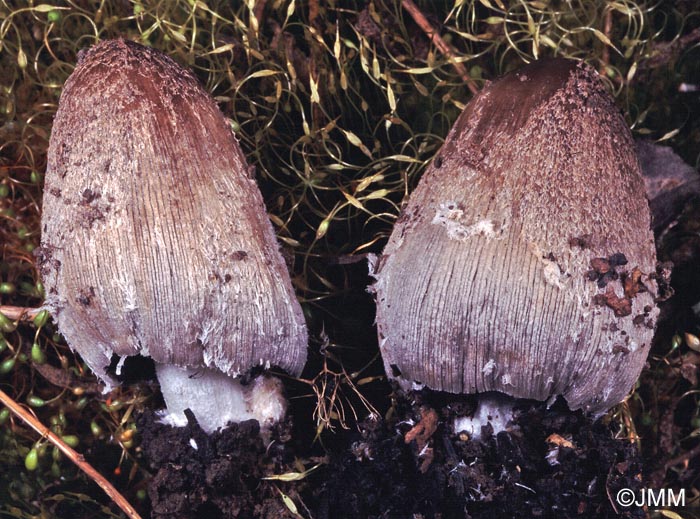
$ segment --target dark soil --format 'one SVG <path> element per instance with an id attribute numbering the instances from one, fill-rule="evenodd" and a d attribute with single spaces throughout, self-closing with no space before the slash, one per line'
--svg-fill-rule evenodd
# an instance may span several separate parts
<path id="1" fill-rule="evenodd" d="M 252 420 L 232 425 L 209 436 L 199 427 L 193 416 L 186 427 L 176 428 L 159 423 L 153 412 L 145 411 L 137 421 L 142 440 L 141 446 L 153 475 L 148 488 L 153 518 L 191 518 L 199 517 L 211 519 L 242 517 L 285 517 L 288 512 L 279 496 L 274 494 L 272 486 L 263 482 L 261 478 L 274 474 L 285 462 L 285 442 L 289 440 L 284 423 L 271 433 L 273 441 L 267 450 L 262 440 L 258 421 Z"/>
<path id="2" fill-rule="evenodd" d="M 293 472 L 295 458 L 308 460 L 311 452 L 302 452 L 304 443 L 290 441 L 288 423 L 273 432 L 273 443 L 266 449 L 260 437 L 257 422 L 251 421 L 232 426 L 207 438 L 194 422 L 180 430 L 157 423 L 151 413 L 144 413 L 138 424 L 142 439 L 141 448 L 155 474 L 149 488 L 153 518 L 188 517 L 294 517 L 283 501 L 282 493 L 294 501 L 302 517 L 327 518 L 515 518 L 646 517 L 640 508 L 612 508 L 617 490 L 641 488 L 641 461 L 632 442 L 614 439 L 611 428 L 600 421 L 593 423 L 580 412 L 570 412 L 562 402 L 547 409 L 543 403 L 523 402 L 516 406 L 516 424 L 507 431 L 493 435 L 488 427 L 481 442 L 454 435 L 449 425 L 454 416 L 474 412 L 474 398 L 448 401 L 445 395 L 425 390 L 404 395 L 397 390 L 388 419 L 366 419 L 355 429 L 336 433 L 326 445 L 325 466 L 296 482 L 264 481 L 263 476 Z"/>
<path id="3" fill-rule="evenodd" d="M 453 434 L 450 424 L 455 415 L 473 411 L 473 400 L 445 402 L 445 396 L 427 391 L 397 396 L 395 419 L 384 422 L 365 421 L 350 443 L 351 448 L 333 455 L 325 480 L 316 493 L 318 518 L 355 517 L 383 517 L 410 518 L 415 516 L 449 518 L 491 518 L 646 517 L 641 509 L 623 509 L 617 514 L 610 502 L 620 488 L 638 489 L 641 485 L 641 461 L 632 443 L 613 439 L 611 429 L 599 421 L 594 424 L 580 412 L 572 413 L 562 403 L 547 409 L 544 404 L 524 402 L 517 407 L 517 424 L 508 431 L 493 435 L 486 431 L 483 440 L 479 442 Z M 426 432 L 407 444 L 405 440 L 434 413 L 440 418 L 436 427 L 428 423 Z"/>

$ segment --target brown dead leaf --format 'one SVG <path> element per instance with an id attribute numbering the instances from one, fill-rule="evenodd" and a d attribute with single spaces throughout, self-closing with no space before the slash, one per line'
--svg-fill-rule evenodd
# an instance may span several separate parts
<path id="1" fill-rule="evenodd" d="M 559 447 L 564 447 L 568 448 L 575 449 L 575 445 L 570 441 L 558 434 L 554 433 L 546 438 L 547 443 L 555 445 Z"/>
<path id="2" fill-rule="evenodd" d="M 81 394 L 88 393 L 93 394 L 102 392 L 99 384 L 90 382 L 84 382 L 80 380 L 71 372 L 62 368 L 55 367 L 48 364 L 42 364 L 34 363 L 33 367 L 38 372 L 47 380 L 56 386 L 71 390 L 76 394 L 79 394 L 75 391 L 81 391 Z"/>
<path id="3" fill-rule="evenodd" d="M 405 436 L 405 443 L 409 443 L 414 440 L 416 441 L 418 448 L 422 450 L 425 445 L 437 429 L 438 417 L 437 413 L 431 408 L 423 408 L 421 411 L 421 421 L 413 427 Z"/>
<path id="4" fill-rule="evenodd" d="M 593 258 L 590 262 L 591 268 L 597 273 L 602 275 L 610 271 L 611 267 L 609 261 L 604 258 Z"/>
<path id="5" fill-rule="evenodd" d="M 425 473 L 432 462 L 434 457 L 433 449 L 428 444 L 432 436 L 437 429 L 438 421 L 438 416 L 435 410 L 428 408 L 421 408 L 421 419 L 411 430 L 407 432 L 404 439 L 406 444 L 410 443 L 415 440 L 418 450 L 418 456 L 422 461 L 419 469 L 421 473 Z"/>
<path id="6" fill-rule="evenodd" d="M 630 299 L 635 297 L 637 293 L 641 291 L 644 287 L 641 281 L 642 272 L 636 266 L 629 275 L 625 277 L 623 284 L 624 288 L 624 293 L 626 297 Z"/>
<path id="7" fill-rule="evenodd" d="M 614 288 L 609 284 L 604 295 L 602 294 L 597 295 L 595 300 L 597 304 L 603 303 L 614 311 L 615 316 L 620 317 L 624 317 L 630 315 L 632 312 L 631 300 L 626 297 L 618 297 L 615 293 Z"/>

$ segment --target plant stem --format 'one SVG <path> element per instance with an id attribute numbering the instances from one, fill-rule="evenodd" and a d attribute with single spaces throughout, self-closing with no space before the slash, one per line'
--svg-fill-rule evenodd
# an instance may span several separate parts
<path id="1" fill-rule="evenodd" d="M 44 425 L 33 415 L 27 411 L 8 395 L 0 389 L 0 402 L 6 406 L 9 410 L 43 437 L 47 438 L 54 445 L 76 465 L 87 474 L 89 478 L 99 485 L 118 507 L 131 519 L 141 519 L 140 515 L 109 481 L 98 472 L 84 459 L 83 455 L 77 452 L 69 446 L 57 435 Z"/>
<path id="2" fill-rule="evenodd" d="M 43 308 L 24 307 L 0 305 L 0 312 L 8 318 L 12 320 L 16 320 L 29 321 L 33 319 Z"/>
<path id="3" fill-rule="evenodd" d="M 413 19 L 426 34 L 441 53 L 447 57 L 462 79 L 467 85 L 472 94 L 475 95 L 479 92 L 479 89 L 468 73 L 463 63 L 456 61 L 454 49 L 450 45 L 444 41 L 412 0 L 403 0 L 402 5 Z"/>

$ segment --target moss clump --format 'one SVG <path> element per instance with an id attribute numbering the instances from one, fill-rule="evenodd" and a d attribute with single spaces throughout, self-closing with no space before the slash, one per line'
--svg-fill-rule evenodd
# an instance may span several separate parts
<path id="1" fill-rule="evenodd" d="M 700 84 L 696 66 L 699 19 L 693 14 L 693 2 L 661 3 L 641 0 L 581 2 L 482 0 L 414 3 L 445 46 L 439 47 L 400 0 L 230 2 L 222 0 L 79 2 L 57 0 L 44 3 L 0 2 L 0 205 L 0 305 L 37 307 L 44 295 L 32 252 L 39 242 L 41 188 L 51 124 L 63 83 L 76 63 L 78 52 L 100 40 L 122 36 L 160 49 L 193 70 L 224 111 L 256 173 L 271 218 L 293 271 L 294 281 L 315 335 L 326 329 L 340 361 L 352 372 L 375 358 L 371 305 L 364 293 L 364 266 L 351 256 L 381 251 L 402 204 L 471 95 L 466 80 L 477 86 L 536 57 L 555 55 L 582 58 L 603 73 L 636 135 L 666 139 L 692 164 L 697 164 L 700 128 L 697 99 L 678 92 L 679 83 Z M 33 408 L 42 421 L 80 438 L 82 451 L 112 446 L 102 471 L 108 474 L 121 464 L 121 476 L 115 476 L 135 502 L 142 474 L 132 460 L 134 445 L 121 434 L 133 426 L 132 411 L 143 404 L 150 391 L 131 385 L 106 398 L 94 391 L 94 380 L 47 323 L 38 334 L 33 326 L 1 323 L 4 342 L 0 343 L 0 385 L 19 401 L 40 397 L 46 404 Z M 72 476 L 53 492 L 38 492 L 51 478 L 50 453 L 38 458 L 37 471 L 25 471 L 24 458 L 37 439 L 8 417 L 0 428 L 6 462 L 0 493 L 12 496 L 3 506 L 17 517 L 56 506 L 56 499 L 70 500 L 67 493 L 77 481 Z M 631 406 L 620 411 L 621 435 L 634 436 L 634 417 L 647 416 L 650 408 Z M 364 386 L 378 408 L 387 407 L 386 387 Z M 308 366 L 310 380 L 324 368 L 320 356 Z M 7 490 L 19 483 L 33 487 L 31 493 Z M 367 371 L 369 376 L 382 373 L 376 360 Z M 74 474 L 74 470 L 61 461 L 61 474 Z M 652 369 L 664 362 L 664 355 L 652 360 Z M 51 420 L 64 415 L 65 425 Z"/>

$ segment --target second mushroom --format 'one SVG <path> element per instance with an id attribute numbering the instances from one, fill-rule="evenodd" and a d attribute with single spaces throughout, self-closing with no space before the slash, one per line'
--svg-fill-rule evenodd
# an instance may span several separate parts
<path id="1" fill-rule="evenodd" d="M 570 408 L 600 414 L 623 399 L 636 381 L 649 351 L 658 311 L 655 302 L 655 253 L 649 210 L 630 132 L 598 75 L 585 64 L 563 59 L 537 61 L 490 84 L 467 105 L 403 211 L 375 268 L 378 334 L 386 372 L 406 385 L 418 383 L 433 389 L 454 393 L 500 392 L 514 397 L 547 400 L 562 394 Z"/>

